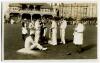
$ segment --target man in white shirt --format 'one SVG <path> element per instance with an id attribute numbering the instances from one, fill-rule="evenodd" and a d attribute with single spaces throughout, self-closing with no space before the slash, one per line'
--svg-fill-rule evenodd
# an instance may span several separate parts
<path id="1" fill-rule="evenodd" d="M 67 25 L 67 21 L 63 19 L 61 19 L 60 26 L 60 32 L 61 42 L 59 42 L 65 44 L 66 43 L 65 40 L 65 32 Z"/>
<path id="2" fill-rule="evenodd" d="M 48 43 L 52 45 L 57 45 L 57 24 L 55 20 L 51 20 L 52 24 L 51 23 L 51 28 L 50 28 L 52 31 L 51 35 L 51 39 Z"/>
<path id="3" fill-rule="evenodd" d="M 34 21 L 31 21 L 29 24 L 30 35 L 34 35 L 35 33 L 34 25 Z"/>
<path id="4" fill-rule="evenodd" d="M 28 34 L 27 26 L 26 28 L 26 24 L 27 23 L 23 22 L 22 27 L 22 38 L 25 42 L 26 35 Z"/>
<path id="5" fill-rule="evenodd" d="M 43 28 L 44 30 L 43 37 L 47 36 L 46 35 L 47 30 L 46 23 L 46 19 L 42 19 Z"/>
<path id="6" fill-rule="evenodd" d="M 39 43 L 40 33 L 41 29 L 40 31 L 41 27 L 40 22 L 41 21 L 37 20 L 35 22 L 35 42 L 38 43 Z"/>
<path id="7" fill-rule="evenodd" d="M 25 41 L 24 47 L 26 48 L 24 49 L 31 50 L 35 48 L 38 48 L 40 50 L 46 50 L 48 48 L 45 48 L 38 43 L 33 40 L 34 36 L 31 35 L 27 37 Z"/>

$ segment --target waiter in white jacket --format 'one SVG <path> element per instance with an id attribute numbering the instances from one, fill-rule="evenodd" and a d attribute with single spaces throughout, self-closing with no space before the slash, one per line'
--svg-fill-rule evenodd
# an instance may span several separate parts
<path id="1" fill-rule="evenodd" d="M 84 24 L 80 23 L 82 22 L 78 20 L 80 19 L 77 19 L 77 24 L 74 30 L 74 34 L 73 32 L 74 38 L 73 42 L 77 47 L 77 51 L 80 52 L 82 51 L 82 47 L 81 47 L 83 44 L 83 36 L 84 28 Z"/>
<path id="2" fill-rule="evenodd" d="M 57 45 L 57 24 L 55 20 L 51 20 L 52 24 L 51 23 L 51 28 L 50 29 L 52 30 L 51 37 L 51 41 L 47 42 L 52 45 Z"/>
<path id="3" fill-rule="evenodd" d="M 65 40 L 65 32 L 67 25 L 67 21 L 63 19 L 61 19 L 60 26 L 60 32 L 61 42 L 59 42 L 65 44 L 66 43 Z"/>

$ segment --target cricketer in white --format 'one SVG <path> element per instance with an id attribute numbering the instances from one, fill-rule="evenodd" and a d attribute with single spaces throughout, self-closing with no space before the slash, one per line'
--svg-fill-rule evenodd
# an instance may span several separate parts
<path id="1" fill-rule="evenodd" d="M 59 42 L 65 44 L 66 43 L 65 40 L 65 32 L 67 25 L 67 21 L 65 20 L 61 20 L 60 27 L 60 32 L 61 42 Z"/>

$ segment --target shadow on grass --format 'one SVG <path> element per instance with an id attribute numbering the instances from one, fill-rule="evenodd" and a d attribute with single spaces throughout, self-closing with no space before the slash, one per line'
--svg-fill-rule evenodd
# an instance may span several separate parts
<path id="1" fill-rule="evenodd" d="M 83 51 L 85 51 L 90 49 L 96 46 L 96 44 L 90 44 L 92 45 L 88 45 L 83 47 Z"/>
<path id="2" fill-rule="evenodd" d="M 41 45 L 46 44 L 48 44 L 48 42 L 50 39 L 51 38 L 47 38 L 43 37 L 39 42 Z M 73 40 L 71 39 L 65 39 L 65 40 L 67 44 L 71 42 L 73 42 Z M 57 40 L 58 46 L 60 44 L 61 40 L 59 37 Z"/>
<path id="3" fill-rule="evenodd" d="M 73 42 L 73 40 L 71 39 L 65 39 L 65 40 L 67 44 Z M 62 39 L 57 39 L 58 44 L 60 44 L 61 40 Z"/>

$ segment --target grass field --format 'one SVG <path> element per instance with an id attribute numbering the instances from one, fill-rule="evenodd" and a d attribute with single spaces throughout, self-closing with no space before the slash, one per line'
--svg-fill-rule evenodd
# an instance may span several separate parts
<path id="1" fill-rule="evenodd" d="M 72 25 L 68 25 L 67 29 L 66 30 L 66 43 L 68 43 L 68 48 L 67 45 L 60 44 L 56 46 L 54 46 L 46 44 L 44 46 L 48 47 L 48 50 L 47 51 L 43 51 L 35 50 L 40 53 L 42 54 L 37 56 L 35 55 L 36 56 L 32 55 L 27 55 L 16 53 L 16 51 L 24 47 L 24 42 L 22 41 L 21 34 L 21 24 L 12 24 L 14 25 L 8 24 L 4 24 L 4 59 L 7 60 L 17 60 L 32 59 L 30 60 L 39 59 L 96 59 L 97 57 L 97 30 L 96 26 L 92 25 L 88 25 L 87 24 L 86 29 L 84 33 L 84 42 L 83 46 L 85 50 L 80 54 L 79 54 L 75 52 L 74 51 L 71 55 L 67 55 L 66 53 L 71 50 L 73 50 L 71 51 L 75 50 L 75 47 L 72 42 L 73 38 L 73 27 Z M 57 36 L 58 34 L 58 39 L 60 38 L 59 35 L 59 30 L 58 28 L 58 32 Z M 47 35 L 48 37 L 48 34 Z"/>

